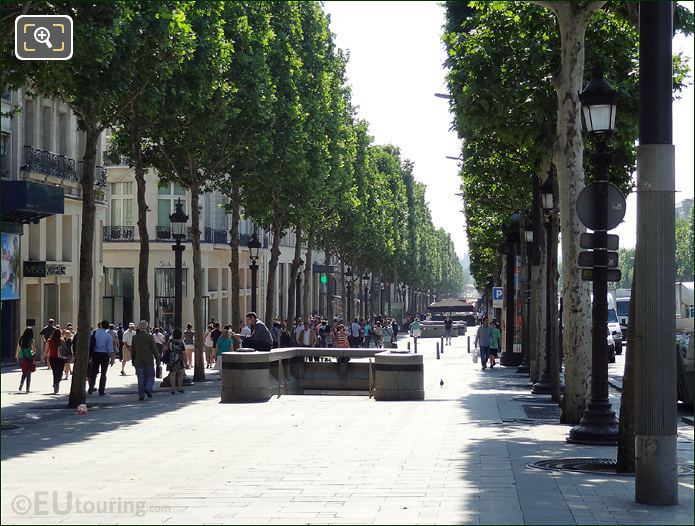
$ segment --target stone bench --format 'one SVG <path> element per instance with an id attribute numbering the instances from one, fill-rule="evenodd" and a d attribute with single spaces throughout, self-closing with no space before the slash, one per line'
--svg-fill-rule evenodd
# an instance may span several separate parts
<path id="1" fill-rule="evenodd" d="M 234 402 L 267 401 L 274 395 L 291 394 L 303 394 L 307 390 L 363 391 L 373 392 L 376 400 L 411 400 L 424 399 L 424 372 L 422 355 L 405 352 L 384 351 L 376 349 L 296 348 L 280 348 L 265 352 L 243 349 L 222 354 L 221 387 L 221 402 Z M 349 362 L 331 362 L 309 361 L 305 358 L 351 358 Z M 373 358 L 374 362 L 370 364 L 364 358 Z"/>

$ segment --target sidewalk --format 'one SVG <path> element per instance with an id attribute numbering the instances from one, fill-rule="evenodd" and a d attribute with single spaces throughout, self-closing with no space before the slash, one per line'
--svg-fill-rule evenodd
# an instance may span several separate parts
<path id="1" fill-rule="evenodd" d="M 466 338 L 458 337 L 437 362 L 434 339 L 419 339 L 418 350 L 425 355 L 426 401 L 376 402 L 366 396 L 286 396 L 255 404 L 219 404 L 219 382 L 209 381 L 177 396 L 158 391 L 152 401 L 138 402 L 133 377 L 109 376 L 106 396 L 93 400 L 101 405 L 82 418 L 65 409 L 40 409 L 63 402 L 60 395 L 10 395 L 19 379 L 18 372 L 2 372 L 3 422 L 8 408 L 15 428 L 2 431 L 2 524 L 184 523 L 294 524 L 693 524 L 693 475 L 679 477 L 680 505 L 666 509 L 634 505 L 634 478 L 623 476 L 546 471 L 528 468 L 528 464 L 542 459 L 588 457 L 615 458 L 616 448 L 569 445 L 564 442 L 569 428 L 549 420 L 532 420 L 524 409 L 552 407 L 530 393 L 530 384 L 508 367 L 482 372 L 466 352 Z M 693 464 L 693 427 L 679 423 L 679 455 L 682 463 Z M 57 510 L 47 508 L 36 491 L 56 491 Z M 97 514 L 89 509 L 111 503 L 110 512 Z M 37 421 L 23 416 L 30 410 L 40 415 Z M 619 393 L 612 389 L 612 401 L 619 403 Z M 47 392 L 50 387 L 50 371 L 45 371 Z M 73 506 L 62 514 L 69 499 Z"/>

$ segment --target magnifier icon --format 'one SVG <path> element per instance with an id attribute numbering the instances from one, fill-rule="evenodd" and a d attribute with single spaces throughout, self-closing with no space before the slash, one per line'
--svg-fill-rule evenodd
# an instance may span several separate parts
<path id="1" fill-rule="evenodd" d="M 49 30 L 42 26 L 39 26 L 34 32 L 34 37 L 37 42 L 44 44 L 50 49 L 53 47 L 50 41 L 50 34 Z"/>

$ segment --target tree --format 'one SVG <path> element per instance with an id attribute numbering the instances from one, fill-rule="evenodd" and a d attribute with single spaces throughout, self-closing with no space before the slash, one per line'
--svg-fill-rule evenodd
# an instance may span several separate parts
<path id="1" fill-rule="evenodd" d="M 142 5 L 135 3 L 118 1 L 102 4 L 78 0 L 67 5 L 45 4 L 42 12 L 48 14 L 67 14 L 80 22 L 74 25 L 74 51 L 70 61 L 19 63 L 14 59 L 4 63 L 5 74 L 15 82 L 23 78 L 31 87 L 31 91 L 66 102 L 77 117 L 78 127 L 86 136 L 80 179 L 82 204 L 79 273 L 78 331 L 69 406 L 74 407 L 86 401 L 85 382 L 88 362 L 93 292 L 95 217 L 95 168 L 97 141 L 101 133 L 116 122 L 130 107 L 132 101 L 140 95 L 140 90 L 123 90 L 122 85 L 135 86 L 131 80 L 138 70 L 149 50 L 138 32 L 139 24 L 134 22 Z M 4 40 L 3 56 L 8 57 L 7 44 Z"/>
<path id="2" fill-rule="evenodd" d="M 695 220 L 693 214 L 693 208 L 691 208 L 687 217 L 676 219 L 676 277 L 677 281 L 693 281 L 693 270 L 695 262 L 694 251 Z"/>

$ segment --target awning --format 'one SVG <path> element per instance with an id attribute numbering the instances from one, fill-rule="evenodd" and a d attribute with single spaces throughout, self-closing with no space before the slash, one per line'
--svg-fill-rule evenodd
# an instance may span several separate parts
<path id="1" fill-rule="evenodd" d="M 32 181 L 22 180 L 3 180 L 1 185 L 2 193 L 2 221 L 6 223 L 18 223 L 22 224 L 37 223 L 41 219 L 53 215 L 64 213 L 64 192 L 62 187 L 44 184 Z"/>
<path id="2" fill-rule="evenodd" d="M 429 305 L 427 310 L 434 312 L 475 312 L 475 305 L 455 298 L 447 298 Z"/>

